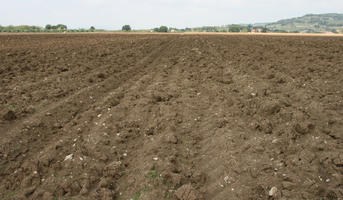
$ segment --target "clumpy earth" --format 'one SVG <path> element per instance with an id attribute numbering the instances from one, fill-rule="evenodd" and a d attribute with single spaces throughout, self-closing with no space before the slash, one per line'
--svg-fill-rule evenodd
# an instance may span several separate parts
<path id="1" fill-rule="evenodd" d="M 90 199 L 119 200 L 164 200 L 291 199 L 313 199 L 332 200 L 343 199 L 343 37 L 304 37 L 248 35 L 204 35 L 94 34 L 0 35 L 0 199 L 10 200 L 27 199 L 64 199 L 86 200 Z"/>

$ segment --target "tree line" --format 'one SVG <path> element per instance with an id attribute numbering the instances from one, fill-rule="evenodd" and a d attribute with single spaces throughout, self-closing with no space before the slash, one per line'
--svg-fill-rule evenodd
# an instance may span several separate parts
<path id="1" fill-rule="evenodd" d="M 159 26 L 161 27 L 157 27 L 151 30 L 151 31 L 158 32 L 169 32 L 172 30 L 166 26 Z M 132 29 L 130 25 L 125 25 L 122 27 L 122 31 L 127 32 L 132 31 Z M 148 30 L 144 30 L 142 31 L 146 31 Z"/>
<path id="2" fill-rule="evenodd" d="M 82 29 L 68 29 L 67 25 L 61 24 L 54 25 L 48 24 L 44 27 L 45 28 L 38 26 L 31 26 L 25 25 L 15 26 L 11 25 L 7 26 L 1 26 L 0 24 L 0 32 L 97 32 L 106 31 L 103 29 L 97 29 L 93 26 L 92 26 L 88 29 L 80 28 Z"/>
<path id="3" fill-rule="evenodd" d="M 163 26 L 158 27 L 151 29 L 137 30 L 133 30 L 130 25 L 124 25 L 120 31 L 127 32 L 133 31 L 138 32 L 157 32 L 161 33 L 172 32 L 280 32 L 287 33 L 288 31 L 277 29 L 269 29 L 265 26 L 241 25 L 237 25 L 231 24 L 233 25 L 219 26 L 205 26 L 201 27 L 189 28 L 180 29 L 171 27 Z M 93 26 L 87 29 L 82 28 L 80 29 L 68 29 L 67 25 L 61 24 L 54 25 L 48 24 L 44 27 L 34 26 L 23 25 L 19 26 L 0 26 L 0 32 L 99 32 L 106 31 L 103 29 L 97 29 Z M 331 32 L 336 33 L 336 31 L 334 30 Z M 297 30 L 292 32 L 298 32 Z"/>
<path id="4" fill-rule="evenodd" d="M 158 27 L 148 30 L 141 30 L 142 31 L 159 32 L 163 33 L 164 32 L 268 32 L 272 31 L 270 30 L 265 27 L 261 26 L 243 25 L 229 25 L 225 26 L 207 26 L 192 28 L 188 28 L 180 29 L 171 27 L 163 26 Z M 132 29 L 130 25 L 125 25 L 122 27 L 122 31 L 127 32 L 132 31 Z M 140 31 L 139 30 L 135 30 L 138 31 Z"/>

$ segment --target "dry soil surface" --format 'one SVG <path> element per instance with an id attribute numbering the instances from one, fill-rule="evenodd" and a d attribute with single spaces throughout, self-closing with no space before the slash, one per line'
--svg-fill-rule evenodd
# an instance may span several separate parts
<path id="1" fill-rule="evenodd" d="M 343 200 L 343 37 L 300 37 L 245 35 L 206 35 L 84 34 L 42 35 L 0 35 L 0 199 L 62 199 L 169 200 L 294 199 Z"/>

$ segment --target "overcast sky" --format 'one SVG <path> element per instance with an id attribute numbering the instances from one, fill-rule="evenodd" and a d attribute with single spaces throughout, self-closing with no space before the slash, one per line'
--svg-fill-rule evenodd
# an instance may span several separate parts
<path id="1" fill-rule="evenodd" d="M 35 25 L 44 26 L 47 24 L 56 24 L 60 23 L 65 24 L 70 28 L 88 28 L 93 25 L 97 28 L 114 29 L 119 29 L 125 24 L 130 24 L 134 29 L 147 28 L 151 28 L 163 25 L 180 28 L 201 26 L 206 25 L 223 25 L 235 23 L 248 23 L 271 22 L 286 18 L 301 16 L 310 13 L 343 13 L 343 0 L 0 0 L 1 9 L 0 18 L 0 25 Z"/>

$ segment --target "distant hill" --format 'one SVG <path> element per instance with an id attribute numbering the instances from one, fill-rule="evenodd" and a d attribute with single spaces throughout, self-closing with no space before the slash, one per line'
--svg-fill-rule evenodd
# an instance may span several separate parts
<path id="1" fill-rule="evenodd" d="M 267 28 L 272 31 L 278 31 L 276 30 L 291 32 L 343 32 L 343 14 L 329 13 L 331 14 L 309 14 L 302 17 L 281 20 L 274 23 L 270 23 L 266 25 Z"/>
<path id="2" fill-rule="evenodd" d="M 322 33 L 330 32 L 335 33 L 343 33 L 343 14 L 331 13 L 327 14 L 308 14 L 304 16 L 289 19 L 285 19 L 270 23 L 241 24 L 235 24 L 220 26 L 207 26 L 192 28 L 187 28 L 183 30 L 174 29 L 180 32 L 255 32 L 291 32 Z"/>

